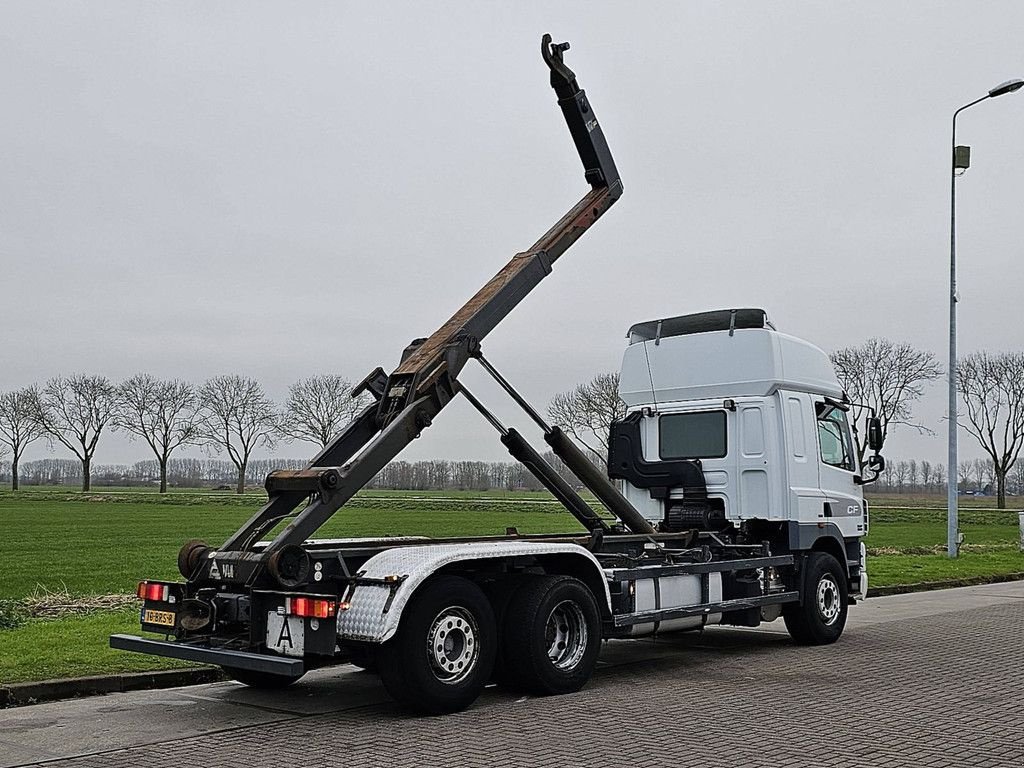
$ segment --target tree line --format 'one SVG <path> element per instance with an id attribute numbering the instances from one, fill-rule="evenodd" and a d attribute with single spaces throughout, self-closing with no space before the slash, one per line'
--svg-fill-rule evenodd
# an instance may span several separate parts
<path id="1" fill-rule="evenodd" d="M 373 489 L 408 490 L 466 490 L 479 491 L 502 490 L 542 490 L 542 485 L 520 463 L 513 461 L 462 461 L 436 460 L 392 461 L 366 487 Z M 911 459 L 889 461 L 872 491 L 891 493 L 943 493 L 946 488 L 945 464 Z M 181 457 L 168 460 L 166 480 L 170 487 L 233 490 L 237 481 L 237 469 L 231 461 L 207 457 Z M 156 460 L 143 460 L 128 464 L 94 464 L 92 468 L 92 487 L 151 487 L 160 481 L 160 466 Z M 82 464 L 75 459 L 47 458 L 21 463 L 20 480 L 23 485 L 81 485 Z M 979 458 L 960 462 L 958 484 L 961 493 L 996 495 L 995 466 L 990 460 Z M 298 469 L 308 465 L 308 459 L 272 457 L 249 460 L 245 481 L 248 486 L 260 486 L 268 473 L 276 469 Z M 1017 462 L 1006 480 L 1007 495 L 1024 496 L 1024 462 Z M 563 463 L 549 451 L 544 456 L 572 487 L 579 488 L 580 483 Z M 11 482 L 10 468 L 5 465 L 0 468 L 0 482 Z"/>
<path id="2" fill-rule="evenodd" d="M 336 374 L 311 376 L 290 386 L 286 401 L 278 408 L 257 380 L 239 375 L 214 376 L 198 386 L 178 379 L 162 380 L 148 374 L 137 374 L 118 384 L 101 375 L 79 374 L 52 378 L 44 384 L 0 394 L 0 459 L 5 453 L 10 459 L 12 489 L 19 489 L 21 459 L 29 445 L 42 438 L 71 452 L 79 464 L 82 490 L 90 491 L 94 458 L 102 434 L 118 430 L 147 445 L 158 468 L 160 492 L 167 491 L 169 465 L 175 451 L 184 446 L 200 446 L 217 455 L 225 455 L 233 469 L 236 492 L 243 493 L 253 451 L 259 448 L 273 448 L 280 440 L 309 442 L 322 447 L 368 403 L 368 395 L 352 396 L 352 382 Z"/>
<path id="3" fill-rule="evenodd" d="M 947 477 L 944 464 L 911 459 L 905 460 L 889 461 L 873 489 L 879 491 L 898 493 L 942 493 L 947 489 Z M 958 489 L 961 494 L 998 495 L 998 486 L 996 466 L 989 458 L 977 458 L 959 462 L 957 480 Z M 1024 462 L 1018 461 L 1012 467 L 1006 478 L 1005 495 L 1024 496 Z"/>
<path id="4" fill-rule="evenodd" d="M 79 374 L 52 378 L 43 385 L 0 394 L 0 456 L 10 459 L 12 487 L 18 488 L 20 460 L 28 446 L 41 438 L 68 449 L 77 459 L 83 491 L 91 487 L 92 463 L 102 433 L 119 430 L 147 445 L 157 466 L 161 493 L 167 491 L 168 471 L 176 451 L 185 446 L 202 446 L 210 456 L 225 457 L 220 471 L 229 466 L 238 493 L 253 479 L 252 452 L 258 448 L 274 449 L 280 442 L 303 441 L 322 448 L 370 401 L 369 395 L 352 396 L 352 382 L 337 374 L 311 376 L 293 384 L 283 405 L 274 404 L 257 380 L 237 375 L 214 376 L 200 385 L 138 374 L 116 384 L 104 376 Z M 829 355 L 837 376 L 851 400 L 851 417 L 858 456 L 863 462 L 867 449 L 867 418 L 873 413 L 879 417 L 884 435 L 899 427 L 934 435 L 934 430 L 914 418 L 912 410 L 927 386 L 945 373 L 933 353 L 884 338 L 873 338 L 859 345 L 836 350 Z M 999 507 L 1004 507 L 1008 486 L 1023 472 L 1017 462 L 1024 443 L 1024 352 L 981 352 L 962 357 L 957 369 L 961 427 L 976 440 L 986 459 Z M 618 373 L 603 373 L 552 398 L 547 410 L 549 419 L 572 435 L 596 461 L 603 461 L 607 453 L 609 424 L 625 413 L 625 405 L 618 396 Z M 387 480 L 395 487 L 528 487 L 529 483 L 512 462 L 439 462 L 448 477 L 459 476 L 458 481 L 432 479 L 431 462 L 395 462 L 380 475 L 405 480 Z M 941 487 L 946 477 L 941 465 L 913 461 L 891 462 L 881 478 L 884 488 Z M 457 472 L 453 466 L 467 464 Z"/>
<path id="5" fill-rule="evenodd" d="M 0 459 L 10 459 L 0 471 L 0 478 L 17 490 L 23 482 L 36 485 L 80 484 L 83 491 L 89 491 L 94 483 L 104 486 L 146 486 L 157 483 L 162 494 L 170 487 L 221 487 L 231 484 L 237 493 L 243 493 L 247 484 L 260 484 L 273 469 L 296 469 L 308 465 L 308 459 L 281 458 L 253 459 L 252 452 L 258 448 L 272 449 L 283 442 L 302 441 L 323 449 L 370 401 L 369 395 L 352 396 L 353 383 L 338 374 L 315 375 L 291 385 L 285 402 L 277 407 L 255 379 L 234 375 L 216 376 L 197 386 L 181 380 L 161 380 L 147 374 L 137 374 L 116 385 L 104 376 L 82 374 L 52 378 L 44 384 L 0 394 Z M 433 460 L 412 462 L 391 461 L 367 487 L 418 490 L 542 489 L 540 483 L 517 461 L 494 462 Z M 146 445 L 154 458 L 129 464 L 93 464 L 101 435 L 117 430 Z M 75 459 L 51 458 L 22 463 L 25 450 L 39 439 L 68 449 Z M 579 482 L 550 450 L 544 456 L 567 481 L 579 488 Z M 175 457 L 175 452 L 187 446 L 205 447 L 208 457 Z"/>
<path id="6" fill-rule="evenodd" d="M 371 489 L 409 490 L 466 490 L 479 491 L 502 490 L 541 490 L 542 486 L 522 464 L 514 461 L 495 462 L 473 461 L 427 460 L 410 462 L 398 460 L 390 463 L 366 486 Z M 232 461 L 212 458 L 182 457 L 168 460 L 165 480 L 170 487 L 226 490 L 236 489 L 237 471 Z M 91 467 L 93 487 L 150 487 L 161 480 L 160 466 L 156 460 L 144 460 L 129 464 L 96 464 Z M 75 459 L 48 458 L 24 462 L 20 468 L 21 485 L 65 485 L 82 484 L 82 464 Z M 250 459 L 245 480 L 248 485 L 261 485 L 268 473 L 276 469 L 298 469 L 308 465 L 308 459 L 282 458 Z M 544 456 L 571 486 L 580 488 L 579 482 L 558 458 L 549 452 Z M 0 470 L 0 482 L 10 482 L 10 469 L 6 466 Z"/>

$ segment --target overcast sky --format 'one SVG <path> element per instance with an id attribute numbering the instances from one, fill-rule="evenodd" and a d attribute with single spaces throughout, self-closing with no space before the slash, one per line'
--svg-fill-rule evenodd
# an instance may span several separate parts
<path id="1" fill-rule="evenodd" d="M 97 372 L 118 380 L 139 371 L 197 381 L 228 371 L 257 377 L 277 400 L 298 377 L 333 371 L 357 380 L 378 364 L 390 370 L 409 339 L 428 335 L 516 252 L 528 246 L 587 190 L 539 53 L 541 33 L 572 41 L 568 57 L 600 118 L 626 187 L 622 200 L 556 266 L 555 271 L 484 343 L 489 358 L 538 405 L 597 372 L 619 367 L 627 326 L 637 321 L 721 307 L 762 306 L 779 329 L 833 350 L 879 334 L 932 350 L 946 363 L 950 123 L 952 112 L 1006 79 L 1024 76 L 1024 5 L 1018 2 L 695 3 L 302 3 L 50 3 L 33 1 L 0 4 L 0 336 L 0 390 L 20 387 L 64 372 Z M 958 142 L 972 145 L 972 168 L 958 185 L 961 350 L 1024 348 L 1021 291 L 1024 91 L 983 103 L 960 116 Z M 461 401 L 444 413 L 404 457 L 507 458 L 491 430 Z M 937 437 L 896 430 L 886 454 L 944 462 L 944 384 L 938 381 L 916 411 Z M 148 459 L 146 446 L 108 435 L 100 442 L 97 464 Z M 464 378 L 509 421 L 515 412 L 471 366 Z M 280 456 L 308 453 L 301 444 L 281 447 Z M 961 455 L 980 455 L 964 434 Z M 50 455 L 41 444 L 27 458 Z"/>

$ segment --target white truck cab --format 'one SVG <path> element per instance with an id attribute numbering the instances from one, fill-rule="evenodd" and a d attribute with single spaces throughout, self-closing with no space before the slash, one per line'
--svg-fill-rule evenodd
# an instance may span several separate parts
<path id="1" fill-rule="evenodd" d="M 847 414 L 849 403 L 826 353 L 808 342 L 777 331 L 760 308 L 706 312 L 640 323 L 630 328 L 620 376 L 620 394 L 627 407 L 627 417 L 613 428 L 610 474 L 623 481 L 623 495 L 660 530 L 680 530 L 694 524 L 725 530 L 757 527 L 785 537 L 791 551 L 810 550 L 825 536 L 850 567 L 851 593 L 864 596 L 867 579 L 861 539 L 868 531 L 868 512 L 861 488 L 864 482 Z M 672 467 L 679 470 L 678 478 L 659 477 Z"/>

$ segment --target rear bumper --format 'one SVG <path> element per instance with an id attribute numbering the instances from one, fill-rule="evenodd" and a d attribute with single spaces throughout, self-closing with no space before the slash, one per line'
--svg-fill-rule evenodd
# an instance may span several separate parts
<path id="1" fill-rule="evenodd" d="M 224 649 L 215 649 L 203 646 L 149 639 L 131 635 L 115 634 L 110 637 L 109 643 L 111 648 L 222 666 L 293 677 L 303 674 L 305 668 L 302 660 Z"/>

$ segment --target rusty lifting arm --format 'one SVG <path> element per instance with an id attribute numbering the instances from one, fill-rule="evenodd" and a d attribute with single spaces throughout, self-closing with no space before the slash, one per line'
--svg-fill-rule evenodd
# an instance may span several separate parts
<path id="1" fill-rule="evenodd" d="M 365 409 L 302 471 L 272 472 L 265 481 L 269 497 L 265 505 L 221 547 L 221 552 L 247 550 L 281 521 L 291 518 L 262 554 L 261 558 L 306 540 L 422 431 L 459 390 L 456 378 L 483 338 L 550 272 L 553 264 L 622 194 L 622 185 L 601 127 L 586 96 L 562 57 L 569 43 L 552 44 L 550 35 L 543 35 L 542 56 L 550 71 L 551 84 L 582 162 L 590 191 L 526 251 L 517 254 L 435 333 L 407 348 L 399 365 L 389 376 L 379 367 L 361 383 L 354 394 L 366 390 L 377 400 Z M 296 508 L 308 499 L 308 504 L 296 514 Z"/>

